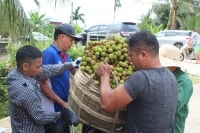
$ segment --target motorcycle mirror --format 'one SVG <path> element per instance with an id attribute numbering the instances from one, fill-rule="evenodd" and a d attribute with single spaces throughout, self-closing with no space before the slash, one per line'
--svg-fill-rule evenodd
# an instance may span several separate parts
<path id="1" fill-rule="evenodd" d="M 61 111 L 61 117 L 66 123 L 70 125 L 77 126 L 79 124 L 79 120 L 77 115 L 72 109 L 68 108 L 63 108 Z"/>

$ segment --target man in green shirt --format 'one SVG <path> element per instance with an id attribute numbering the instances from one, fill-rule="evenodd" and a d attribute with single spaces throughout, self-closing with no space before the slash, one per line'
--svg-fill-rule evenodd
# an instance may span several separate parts
<path id="1" fill-rule="evenodd" d="M 159 56 L 162 66 L 164 66 L 168 68 L 175 76 L 178 83 L 179 88 L 178 97 L 178 104 L 175 116 L 174 124 L 173 133 L 184 133 L 185 123 L 185 121 L 188 115 L 189 110 L 188 107 L 188 103 L 193 92 L 193 85 L 191 80 L 187 74 L 183 71 L 181 69 L 179 60 L 180 54 L 180 50 L 174 46 L 168 45 L 164 45 L 160 47 L 159 52 Z"/>

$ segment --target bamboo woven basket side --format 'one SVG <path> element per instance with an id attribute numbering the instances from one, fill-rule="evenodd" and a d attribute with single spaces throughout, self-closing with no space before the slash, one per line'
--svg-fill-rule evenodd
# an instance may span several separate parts
<path id="1" fill-rule="evenodd" d="M 99 93 L 99 89 L 94 83 L 92 79 L 91 80 L 92 77 L 85 73 L 80 70 L 78 70 L 74 76 L 72 83 L 70 94 L 69 102 L 69 106 L 78 114 L 79 119 L 81 123 L 86 124 L 103 131 L 109 133 L 124 133 L 125 125 L 125 120 L 126 110 L 125 108 L 117 111 L 113 113 L 108 113 L 101 109 Z"/>

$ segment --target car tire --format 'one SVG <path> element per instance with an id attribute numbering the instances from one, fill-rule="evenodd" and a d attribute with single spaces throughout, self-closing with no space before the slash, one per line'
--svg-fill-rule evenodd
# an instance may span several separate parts
<path id="1" fill-rule="evenodd" d="M 180 43 L 177 43 L 173 46 L 175 46 L 179 49 L 182 49 L 180 48 L 184 45 Z"/>
<path id="2" fill-rule="evenodd" d="M 184 60 L 184 54 L 182 53 L 181 52 L 179 60 L 182 61 Z"/>

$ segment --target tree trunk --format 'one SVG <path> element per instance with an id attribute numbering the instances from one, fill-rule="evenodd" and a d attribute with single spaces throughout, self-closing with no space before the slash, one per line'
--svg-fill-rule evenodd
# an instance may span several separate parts
<path id="1" fill-rule="evenodd" d="M 171 30 L 172 23 L 173 11 L 173 7 L 170 8 L 169 18 L 167 26 L 168 31 L 170 28 Z"/>
<path id="2" fill-rule="evenodd" d="M 177 21 L 176 20 L 177 16 L 176 18 L 178 7 L 178 1 L 180 0 L 172 0 L 171 3 L 172 1 L 172 6 L 170 10 L 169 19 L 167 27 L 169 29 L 173 29 L 174 31 L 177 27 Z"/>
<path id="3" fill-rule="evenodd" d="M 171 27 L 172 30 L 176 30 L 177 28 L 177 19 L 176 21 L 177 16 L 177 12 L 178 8 L 177 5 L 176 5 L 173 10 L 172 24 Z M 177 3 L 176 2 L 176 4 L 177 4 Z"/>

